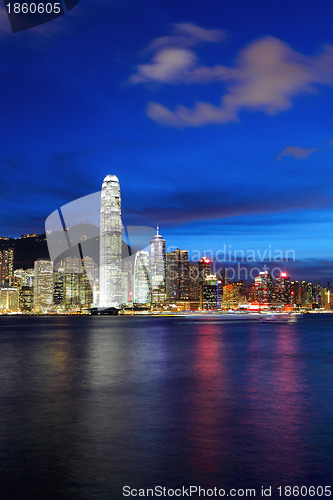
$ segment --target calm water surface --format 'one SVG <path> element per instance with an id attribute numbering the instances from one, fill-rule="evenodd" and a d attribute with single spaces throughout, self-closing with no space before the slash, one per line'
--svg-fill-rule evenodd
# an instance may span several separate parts
<path id="1" fill-rule="evenodd" d="M 161 485 L 171 487 L 194 484 L 208 487 L 243 488 L 285 484 L 332 485 L 333 448 L 333 315 L 307 315 L 295 324 L 265 324 L 254 321 L 228 321 L 221 319 L 178 317 L 0 317 L 0 464 L 1 498 L 70 499 L 121 499 L 123 485 L 139 488 Z"/>

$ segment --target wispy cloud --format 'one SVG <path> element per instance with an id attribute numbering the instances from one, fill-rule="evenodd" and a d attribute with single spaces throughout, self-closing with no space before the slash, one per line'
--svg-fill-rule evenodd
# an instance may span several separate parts
<path id="1" fill-rule="evenodd" d="M 214 65 L 210 67 L 201 65 L 192 47 L 200 41 L 220 42 L 225 34 L 216 30 L 209 30 L 191 25 L 194 33 L 201 30 L 207 35 L 189 37 L 192 43 L 185 43 L 188 37 L 177 32 L 172 35 L 156 39 L 149 45 L 149 50 L 154 50 L 150 62 L 137 66 L 137 72 L 130 77 L 130 81 L 137 84 L 156 82 L 167 84 L 207 84 L 211 82 L 221 82 L 223 86 L 221 101 L 218 105 L 203 101 L 196 102 L 192 109 L 178 104 L 173 110 L 157 102 L 149 102 L 147 109 L 147 115 L 160 124 L 179 127 L 208 125 L 213 123 L 222 124 L 238 120 L 239 114 L 242 110 L 260 111 L 272 115 L 285 111 L 291 108 L 296 97 L 303 94 L 316 93 L 321 85 L 333 85 L 333 46 L 326 46 L 320 54 L 310 57 L 294 50 L 281 40 L 271 37 L 265 37 L 251 43 L 240 51 L 235 66 Z M 177 27 L 182 26 L 189 26 L 185 23 Z"/>
<path id="2" fill-rule="evenodd" d="M 317 148 L 305 148 L 298 146 L 286 146 L 276 157 L 277 161 L 281 161 L 283 157 L 291 157 L 297 160 L 306 159 L 313 153 L 319 151 L 319 149 Z"/>
<path id="3" fill-rule="evenodd" d="M 173 84 L 185 81 L 192 78 L 192 74 L 196 70 L 197 64 L 197 56 L 190 48 L 202 42 L 206 42 L 215 43 L 221 41 L 225 36 L 224 31 L 203 28 L 191 23 L 181 23 L 173 25 L 172 35 L 156 38 L 147 48 L 148 53 L 154 52 L 150 62 L 146 64 L 139 65 L 135 74 L 130 77 L 130 82 L 135 83 L 156 82 Z"/>
<path id="4" fill-rule="evenodd" d="M 218 42 L 225 38 L 226 34 L 224 31 L 213 29 L 207 29 L 196 25 L 192 23 L 176 23 L 172 25 L 172 32 L 169 36 L 159 37 L 152 41 L 152 43 L 148 46 L 148 50 L 156 50 L 165 47 L 188 47 L 193 46 L 201 42 Z"/>

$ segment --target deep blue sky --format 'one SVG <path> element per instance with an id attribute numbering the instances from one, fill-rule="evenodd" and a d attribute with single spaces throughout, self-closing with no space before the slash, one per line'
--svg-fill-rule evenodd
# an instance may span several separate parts
<path id="1" fill-rule="evenodd" d="M 150 0 L 81 0 L 76 8 L 61 18 L 25 32 L 12 34 L 4 12 L 0 10 L 1 97 L 1 235 L 14 236 L 33 231 L 43 232 L 45 218 L 57 208 L 78 198 L 99 190 L 105 174 L 116 174 L 120 179 L 125 222 L 154 226 L 158 220 L 167 243 L 191 250 L 220 249 L 226 244 L 235 249 L 294 249 L 298 260 L 292 269 L 294 279 L 333 279 L 332 251 L 333 71 L 333 8 L 330 1 L 290 1 Z"/>

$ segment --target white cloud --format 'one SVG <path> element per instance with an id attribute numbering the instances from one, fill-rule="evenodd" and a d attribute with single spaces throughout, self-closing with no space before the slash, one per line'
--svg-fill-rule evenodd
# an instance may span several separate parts
<path id="1" fill-rule="evenodd" d="M 318 151 L 318 149 L 316 148 L 305 148 L 298 146 L 287 146 L 277 155 L 276 159 L 280 161 L 284 157 L 292 157 L 297 160 L 306 159 L 313 153 Z"/>
<path id="2" fill-rule="evenodd" d="M 172 35 L 157 38 L 148 46 L 148 50 L 156 50 L 165 47 L 190 47 L 202 42 L 210 42 L 215 43 L 220 41 L 227 36 L 225 32 L 220 30 L 203 28 L 191 23 L 177 23 L 172 25 Z"/>
<path id="3" fill-rule="evenodd" d="M 191 47 L 201 42 L 210 42 L 215 43 L 220 41 L 224 38 L 225 33 L 219 30 L 206 29 L 190 23 L 173 24 L 173 31 L 171 35 L 155 39 L 149 46 L 147 50 L 154 53 L 149 63 L 137 66 L 137 72 L 130 77 L 130 82 L 135 83 L 154 82 L 173 83 L 173 84 L 193 79 L 193 74 L 198 67 L 197 62 L 197 57 Z M 199 74 L 198 78 L 202 78 Z"/>
<path id="4" fill-rule="evenodd" d="M 146 112 L 148 116 L 158 123 L 165 125 L 178 127 L 180 128 L 186 126 L 201 126 L 210 123 L 223 124 L 233 121 L 237 121 L 237 117 L 231 109 L 226 109 L 204 102 L 198 102 L 193 109 L 189 109 L 181 105 L 177 106 L 174 112 L 171 111 L 166 107 L 160 104 L 153 102 L 149 102 Z"/>
<path id="5" fill-rule="evenodd" d="M 196 65 L 196 56 L 192 51 L 185 49 L 166 48 L 157 52 L 157 54 L 152 58 L 152 63 L 138 66 L 138 72 L 130 78 L 130 82 L 137 83 L 152 81 L 168 83 L 176 83 L 183 80 L 186 73 Z"/>
<path id="6" fill-rule="evenodd" d="M 236 120 L 241 110 L 255 110 L 270 114 L 276 114 L 292 107 L 294 99 L 299 95 L 319 92 L 319 85 L 333 85 L 333 46 L 326 46 L 320 54 L 312 57 L 304 55 L 294 50 L 281 40 L 269 36 L 255 41 L 240 51 L 235 66 L 216 65 L 211 67 L 198 64 L 198 59 L 192 49 L 180 47 L 167 48 L 166 45 L 179 38 L 170 36 L 155 40 L 151 45 L 155 52 L 150 63 L 138 66 L 136 74 L 131 77 L 132 83 L 157 82 L 171 84 L 193 84 L 215 82 L 223 83 L 221 100 L 217 105 L 207 102 L 198 102 L 190 109 L 178 104 L 172 111 L 158 103 L 149 103 L 146 114 L 161 124 L 176 126 L 199 126 L 215 123 L 225 123 Z M 215 34 L 209 41 L 220 41 Z M 193 32 L 205 29 L 192 26 Z M 199 40 L 207 41 L 208 33 L 205 39 L 203 34 Z"/>

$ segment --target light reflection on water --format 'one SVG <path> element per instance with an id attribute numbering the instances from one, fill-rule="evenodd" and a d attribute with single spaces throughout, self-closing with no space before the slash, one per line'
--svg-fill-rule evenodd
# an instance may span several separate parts
<path id="1" fill-rule="evenodd" d="M 24 318 L 0 317 L 0 455 L 3 498 L 122 498 L 121 486 L 126 483 L 136 487 L 151 487 L 157 484 L 173 487 L 192 484 L 226 487 L 243 487 L 286 484 L 330 484 L 333 442 L 332 407 L 333 367 L 332 320 L 327 315 L 301 319 L 297 324 L 287 325 L 188 318 L 120 317 Z"/>

